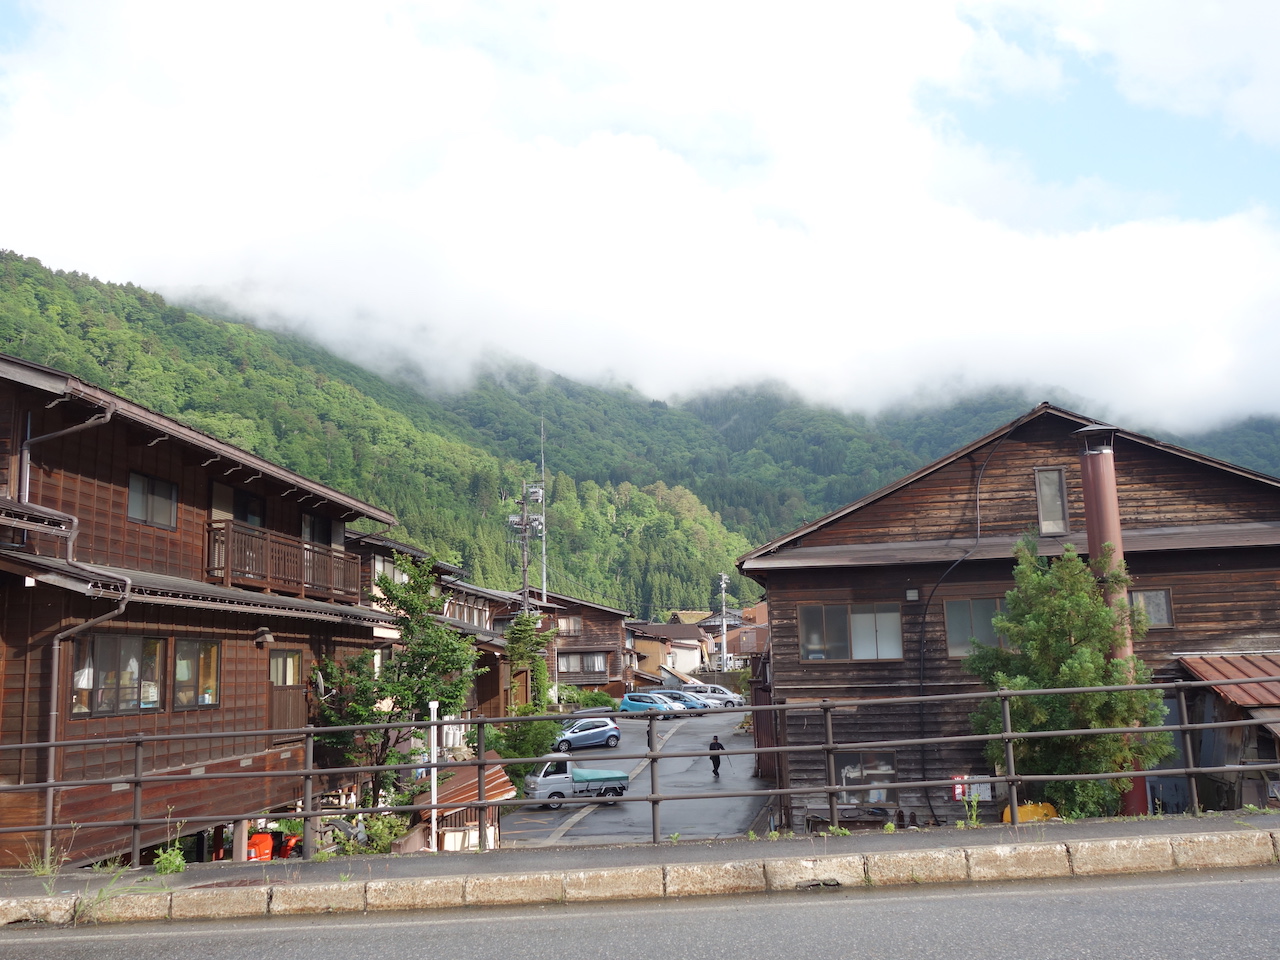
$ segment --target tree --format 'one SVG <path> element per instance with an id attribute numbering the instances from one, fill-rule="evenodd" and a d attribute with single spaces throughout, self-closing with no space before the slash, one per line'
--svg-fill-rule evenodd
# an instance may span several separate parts
<path id="1" fill-rule="evenodd" d="M 1007 593 L 1005 610 L 993 618 L 993 627 L 1006 643 L 1002 649 L 976 643 L 966 665 L 993 689 L 1020 690 L 1107 686 L 1149 682 L 1150 672 L 1137 656 L 1116 658 L 1111 655 L 1119 631 L 1129 629 L 1136 642 L 1146 633 L 1145 618 L 1126 604 L 1106 605 L 1102 587 L 1121 590 L 1130 582 L 1123 569 L 1106 574 L 1105 585 L 1094 572 L 1107 570 L 1110 557 L 1096 558 L 1091 568 L 1069 544 L 1056 562 L 1039 557 L 1035 537 L 1027 536 L 1015 547 L 1015 588 Z M 1173 751 L 1168 733 L 1131 735 L 1109 734 L 1018 740 L 1013 745 L 1018 773 L 1043 775 L 1113 772 L 1149 769 Z M 1049 694 L 1010 698 L 1011 721 L 1016 732 L 1161 725 L 1165 712 L 1159 691 L 1100 692 L 1069 695 Z M 1066 817 L 1110 815 L 1118 811 L 1123 793 L 1133 785 L 1130 779 L 1045 782 L 1040 793 Z M 988 734 L 1002 731 L 1000 702 L 991 700 L 973 715 L 974 731 Z M 1004 743 L 992 740 L 986 748 L 989 761 L 1004 764 Z"/>
<path id="2" fill-rule="evenodd" d="M 383 605 L 395 616 L 401 639 L 391 657 L 375 670 L 373 651 L 365 651 L 340 663 L 323 657 L 316 670 L 331 693 L 322 698 L 317 712 L 322 726 L 408 723 L 428 717 L 430 703 L 437 700 L 443 716 L 460 713 L 476 676 L 484 671 L 475 667 L 478 652 L 465 636 L 441 624 L 437 618 L 446 600 L 435 588 L 434 561 L 396 556 L 396 567 L 407 575 L 402 583 L 382 574 L 376 582 L 383 595 Z M 387 730 L 329 735 L 323 742 L 343 750 L 349 763 L 372 766 L 407 762 L 409 739 L 402 730 Z M 381 797 L 401 784 L 399 777 L 389 774 L 374 779 L 372 805 L 377 806 Z"/>
<path id="3" fill-rule="evenodd" d="M 510 679 L 511 701 L 514 705 L 518 670 L 525 669 L 530 670 L 530 705 L 536 708 L 534 713 L 543 713 L 547 709 L 549 693 L 549 679 L 545 657 L 547 646 L 556 634 L 556 627 L 539 633 L 538 629 L 541 619 L 538 615 L 528 611 L 521 611 L 513 619 L 504 636 L 506 643 L 506 655 L 510 665 Z"/>

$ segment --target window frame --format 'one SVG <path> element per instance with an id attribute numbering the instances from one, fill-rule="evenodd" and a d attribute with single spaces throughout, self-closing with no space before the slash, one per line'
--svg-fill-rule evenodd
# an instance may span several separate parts
<path id="1" fill-rule="evenodd" d="M 1173 629 L 1176 625 L 1174 614 L 1171 589 L 1167 588 L 1136 588 L 1128 590 L 1128 598 L 1131 608 L 1142 609 L 1148 618 L 1148 629 L 1161 630 Z M 1164 598 L 1164 605 L 1168 615 L 1167 621 L 1157 622 L 1151 619 L 1144 596 L 1149 594 L 1162 594 Z M 1140 595 L 1143 600 L 1137 600 Z"/>
<path id="2" fill-rule="evenodd" d="M 944 623 L 949 658 L 965 658 L 974 651 L 971 641 L 975 639 L 987 646 L 992 646 L 1008 650 L 1007 640 L 988 625 L 990 640 L 979 636 L 972 630 L 974 622 L 973 603 L 989 601 L 994 603 L 993 616 L 1004 611 L 1004 597 L 986 597 L 976 596 L 947 598 L 943 600 Z M 953 631 L 952 604 L 966 604 L 968 608 L 968 621 L 969 631 L 963 642 L 953 642 L 953 636 L 959 638 L 959 631 Z"/>
<path id="3" fill-rule="evenodd" d="M 216 709 L 221 706 L 222 641 L 196 638 L 180 638 L 175 641 L 173 661 L 172 697 L 174 710 Z M 212 653 L 212 687 L 207 686 L 209 676 L 202 664 L 208 653 Z M 195 666 L 194 671 L 188 670 L 188 677 L 182 678 L 182 664 L 189 661 Z M 185 703 L 179 700 L 189 687 L 191 692 L 191 699 Z M 184 647 L 195 650 L 195 657 L 184 656 Z M 212 694 L 200 693 L 201 688 L 212 689 Z"/>
<path id="4" fill-rule="evenodd" d="M 837 803 L 844 805 L 858 805 L 867 806 L 878 805 L 897 806 L 897 788 L 884 787 L 873 790 L 858 789 L 858 784 L 897 782 L 896 751 L 853 751 L 835 753 L 836 770 L 842 787 L 849 787 L 836 794 Z M 877 766 L 882 765 L 887 757 L 888 769 L 875 769 L 869 775 L 866 771 L 868 762 L 867 758 L 873 758 Z M 845 772 L 856 766 L 860 774 L 850 779 L 846 779 Z"/>
<path id="5" fill-rule="evenodd" d="M 564 637 L 575 636 L 582 636 L 583 632 L 583 618 L 579 615 L 567 615 L 557 617 L 557 622 L 556 627 L 558 636 Z"/>
<path id="6" fill-rule="evenodd" d="M 70 718 L 74 719 L 159 713 L 163 711 L 164 698 L 163 679 L 166 641 L 162 638 L 119 634 L 94 634 L 75 643 L 72 671 Z M 121 682 L 121 665 L 131 651 L 138 668 L 135 679 L 127 686 Z M 111 685 L 115 696 L 109 709 L 100 706 L 102 692 L 109 688 L 102 681 L 108 675 L 116 678 Z M 154 688 L 150 699 L 143 698 L 148 683 Z M 138 646 L 135 651 L 126 650 L 125 643 Z M 87 703 L 80 702 L 81 691 L 85 692 Z M 129 688 L 134 694 L 133 698 L 123 695 Z M 154 679 L 143 679 L 148 672 Z M 113 663 L 109 671 L 104 663 Z M 150 670 L 146 667 L 150 657 Z"/>
<path id="7" fill-rule="evenodd" d="M 1062 467 L 1035 467 L 1034 471 L 1038 529 L 1041 536 L 1054 537 L 1066 536 L 1071 532 L 1066 477 L 1066 470 Z M 1042 479 L 1051 475 L 1057 475 L 1056 491 L 1061 512 L 1060 517 L 1050 516 L 1046 508 L 1045 491 Z M 1051 526 L 1060 526 L 1061 529 L 1051 529 Z"/>
<path id="8" fill-rule="evenodd" d="M 902 627 L 901 604 L 896 602 L 864 602 L 858 603 L 829 604 L 825 603 L 797 604 L 798 651 L 800 661 L 805 663 L 836 662 L 842 663 L 900 661 L 905 658 Z M 806 611 L 821 611 L 821 644 L 808 642 L 814 638 L 815 615 Z M 870 642 L 875 646 L 875 656 L 859 656 L 859 647 L 865 651 L 868 640 L 866 628 L 869 622 L 871 629 Z M 882 618 L 896 617 L 896 628 L 881 638 Z M 882 648 L 886 648 L 891 655 L 882 654 Z"/>
<path id="9" fill-rule="evenodd" d="M 130 470 L 127 495 L 126 516 L 128 520 L 150 526 L 170 530 L 177 530 L 177 509 L 179 497 L 179 488 L 176 482 Z M 162 522 L 157 516 L 166 505 L 168 520 Z M 161 492 L 161 486 L 169 488 L 167 496 Z"/>
<path id="10" fill-rule="evenodd" d="M 273 648 L 269 651 L 269 680 L 274 687 L 295 687 L 302 686 L 304 682 L 302 675 L 302 648 Z M 285 670 L 279 673 L 283 678 L 292 672 L 294 676 L 293 682 L 277 682 L 277 663 L 293 663 L 295 667 L 294 671 Z"/>

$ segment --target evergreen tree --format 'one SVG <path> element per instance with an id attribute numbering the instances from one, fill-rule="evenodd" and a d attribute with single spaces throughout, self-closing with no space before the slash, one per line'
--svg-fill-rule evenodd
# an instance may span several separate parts
<path id="1" fill-rule="evenodd" d="M 1028 536 L 1015 547 L 1015 588 L 1007 593 L 1005 611 L 993 618 L 993 627 L 1006 643 L 1004 649 L 976 643 L 966 665 L 993 689 L 1022 690 L 1111 686 L 1149 682 L 1150 672 L 1137 656 L 1116 658 L 1111 655 L 1119 631 L 1128 628 L 1137 643 L 1146 632 L 1145 618 L 1125 605 L 1107 606 L 1097 571 L 1105 571 L 1110 557 L 1096 558 L 1092 570 L 1069 544 L 1056 562 L 1038 557 L 1036 539 Z M 1098 773 L 1150 769 L 1173 751 L 1168 733 L 1083 735 L 1014 741 L 1016 772 L 1035 775 Z M 1020 732 L 1161 725 L 1165 711 L 1158 691 L 1099 692 L 1095 693 L 1045 694 L 1009 699 L 1013 729 Z M 1130 779 L 1045 782 L 1041 794 L 1067 818 L 1116 814 L 1123 794 L 1133 785 Z M 1002 732 L 1000 702 L 991 700 L 973 715 L 974 731 L 989 734 Z M 987 746 L 987 757 L 993 764 L 1004 764 L 1004 743 L 992 740 Z M 1108 587 L 1121 590 L 1130 582 L 1122 570 L 1105 574 Z"/>

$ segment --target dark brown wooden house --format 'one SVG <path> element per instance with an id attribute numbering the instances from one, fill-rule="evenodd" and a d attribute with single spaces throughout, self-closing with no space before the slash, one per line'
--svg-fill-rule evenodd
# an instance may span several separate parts
<path id="1" fill-rule="evenodd" d="M 362 603 L 360 560 L 344 548 L 345 524 L 358 519 L 394 524 L 392 515 L 61 372 L 0 355 L 0 745 L 62 739 L 79 743 L 54 750 L 0 750 L 0 786 L 34 785 L 45 781 L 132 775 L 132 747 L 99 745 L 102 738 L 297 727 L 308 722 L 307 679 L 318 656 L 334 657 L 382 642 L 374 632 L 390 618 Z M 301 767 L 302 748 L 296 737 L 247 737 L 186 740 L 147 746 L 143 759 L 145 773 L 247 772 Z M 180 783 L 154 790 L 142 814 L 180 823 L 213 809 L 251 814 L 278 808 L 301 795 L 297 780 L 263 778 Z M 130 791 L 86 786 L 52 791 L 54 819 L 81 824 L 77 831 L 57 834 L 59 849 L 77 863 L 119 852 L 122 831 L 93 828 L 93 821 L 130 818 Z M 43 823 L 48 791 L 3 792 L 2 825 Z M 9 866 L 40 844 L 41 835 L 0 834 L 0 866 Z M 163 839 L 163 826 L 146 830 L 145 844 Z"/>
<path id="2" fill-rule="evenodd" d="M 909 476 L 741 557 L 737 567 L 767 588 L 771 648 L 767 686 L 772 702 L 798 705 L 775 735 L 792 743 L 821 741 L 822 724 L 802 705 L 825 699 L 865 699 L 979 690 L 963 665 L 973 637 L 992 643 L 991 617 L 1012 585 L 1012 548 L 1025 531 L 1038 531 L 1042 555 L 1059 555 L 1067 542 L 1087 553 L 1088 536 L 1081 470 L 1082 429 L 1095 421 L 1045 403 L 1013 422 Z M 1137 652 L 1161 678 L 1193 677 L 1182 664 L 1183 657 L 1280 651 L 1280 483 L 1277 479 L 1124 430 L 1108 431 L 1125 558 L 1134 582 L 1130 600 L 1146 609 L 1152 627 Z M 849 751 L 836 765 L 851 789 L 839 797 L 851 819 L 908 813 L 949 822 L 962 812 L 949 791 L 912 788 L 858 792 L 857 783 L 991 774 L 975 748 Z M 836 741 L 861 742 L 970 733 L 966 707 L 889 706 L 836 711 Z M 793 758 L 780 775 L 793 785 L 821 782 L 821 755 Z M 791 809 L 796 825 L 827 805 L 816 797 Z M 1167 809 L 1176 809 L 1176 791 L 1155 798 Z M 1152 776 L 1147 781 L 1156 792 L 1170 785 Z"/>
<path id="3" fill-rule="evenodd" d="M 557 631 L 555 639 L 557 682 L 589 691 L 601 690 L 617 699 L 634 688 L 636 658 L 627 641 L 627 612 L 567 596 L 547 593 L 547 603 L 553 604 Z"/>

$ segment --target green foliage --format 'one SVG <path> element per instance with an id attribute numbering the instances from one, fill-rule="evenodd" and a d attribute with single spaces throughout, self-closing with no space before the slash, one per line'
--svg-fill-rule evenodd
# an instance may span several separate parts
<path id="1" fill-rule="evenodd" d="M 514 617 L 504 636 L 506 643 L 506 653 L 511 665 L 511 702 L 515 702 L 515 694 L 517 686 L 517 670 L 528 669 L 532 671 L 530 678 L 530 704 L 536 708 L 535 713 L 546 712 L 549 696 L 549 680 L 545 658 L 547 646 L 557 633 L 555 628 L 539 632 L 540 616 L 528 611 L 522 611 Z"/>
<path id="2" fill-rule="evenodd" d="M 479 653 L 465 636 L 440 624 L 434 615 L 444 608 L 445 597 L 436 591 L 432 559 L 421 560 L 400 556 L 395 564 L 407 577 L 402 583 L 381 575 L 377 581 L 384 607 L 395 616 L 401 643 L 392 656 L 375 672 L 372 651 L 366 650 L 340 663 L 323 657 L 316 668 L 328 692 L 316 709 L 322 726 L 340 726 L 410 722 L 428 717 L 430 701 L 439 701 L 441 715 L 460 713 L 475 677 L 482 671 L 474 667 Z M 351 765 L 374 766 L 407 762 L 408 756 L 399 748 L 405 741 L 404 733 L 393 729 L 356 734 L 348 732 L 319 736 L 320 742 L 341 750 Z M 375 781 L 371 805 L 377 806 L 383 793 L 400 788 L 402 779 L 389 771 Z"/>
<path id="3" fill-rule="evenodd" d="M 501 757 L 540 757 L 551 753 L 562 732 L 562 725 L 552 720 L 485 725 L 485 749 L 492 749 Z M 517 790 L 522 793 L 525 777 L 535 768 L 533 763 L 505 765 L 505 770 Z M 539 715 L 543 712 L 530 703 L 517 708 L 514 715 L 523 717 Z M 477 744 L 474 737 L 469 737 L 469 742 L 474 750 Z"/>
<path id="4" fill-rule="evenodd" d="M 386 813 L 367 816 L 363 818 L 364 832 L 364 841 L 354 837 L 340 837 L 337 842 L 337 851 L 340 856 L 390 853 L 392 843 L 409 829 L 409 818 L 405 815 L 393 813 Z"/>
<path id="5" fill-rule="evenodd" d="M 157 875 L 166 875 L 184 872 L 186 867 L 186 859 L 181 847 L 176 841 L 156 852 L 153 862 L 153 869 Z"/>
<path id="6" fill-rule="evenodd" d="M 561 690 L 561 701 L 573 704 L 583 708 L 598 707 L 605 707 L 616 710 L 619 703 L 606 692 L 601 690 L 590 691 L 565 685 Z"/>
<path id="7" fill-rule="evenodd" d="M 1019 690 L 1106 686 L 1148 682 L 1150 673 L 1137 657 L 1114 658 L 1110 655 L 1119 631 L 1127 624 L 1135 641 L 1144 636 L 1146 624 L 1125 605 L 1107 606 L 1098 577 L 1068 544 L 1062 557 L 1052 562 L 1038 556 L 1035 538 L 1027 537 L 1016 546 L 1015 588 L 1007 594 L 1005 611 L 992 620 L 997 632 L 1007 639 L 1008 649 L 976 645 L 966 665 L 993 689 Z M 1135 735 L 1086 735 L 1014 741 L 1015 762 L 1019 773 L 1043 775 L 1112 772 L 1151 768 L 1173 750 L 1168 733 Z M 1014 731 L 1037 731 L 1161 725 L 1165 713 L 1158 691 L 1102 692 L 1067 695 L 1047 694 L 1009 699 Z M 1131 779 L 1046 782 L 1042 793 L 1066 818 L 1115 814 Z M 974 727 L 978 733 L 998 733 L 1002 728 L 1000 703 L 992 700 L 973 715 Z M 1004 764 L 1004 744 L 995 740 L 986 747 L 992 764 Z M 1107 586 L 1121 590 L 1128 581 L 1123 572 L 1107 575 Z M 1096 563 L 1099 570 L 1106 570 L 1109 555 Z"/>

